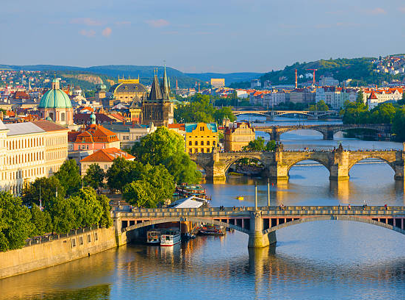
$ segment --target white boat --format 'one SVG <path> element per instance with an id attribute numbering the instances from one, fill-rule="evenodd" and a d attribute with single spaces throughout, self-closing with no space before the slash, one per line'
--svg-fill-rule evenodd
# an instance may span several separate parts
<path id="1" fill-rule="evenodd" d="M 147 243 L 150 244 L 160 244 L 161 238 L 161 232 L 157 230 L 152 230 L 147 232 Z"/>
<path id="2" fill-rule="evenodd" d="M 180 232 L 176 231 L 171 231 L 173 232 L 166 232 L 166 233 L 161 235 L 160 246 L 172 246 L 181 242 L 181 237 Z"/>

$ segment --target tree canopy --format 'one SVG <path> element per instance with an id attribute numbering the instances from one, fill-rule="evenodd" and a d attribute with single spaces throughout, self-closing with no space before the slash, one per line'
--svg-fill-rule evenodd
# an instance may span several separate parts
<path id="1" fill-rule="evenodd" d="M 274 140 L 271 140 L 265 144 L 265 141 L 263 137 L 259 137 L 254 140 L 249 142 L 249 144 L 243 148 L 246 151 L 274 151 L 275 149 L 276 144 Z"/>
<path id="2" fill-rule="evenodd" d="M 72 195 L 78 191 L 80 189 L 82 181 L 79 170 L 79 168 L 77 165 L 75 160 L 71 159 L 64 162 L 60 168 L 58 172 L 56 172 L 54 176 L 56 177 L 64 188 L 66 192 L 67 196 Z"/>

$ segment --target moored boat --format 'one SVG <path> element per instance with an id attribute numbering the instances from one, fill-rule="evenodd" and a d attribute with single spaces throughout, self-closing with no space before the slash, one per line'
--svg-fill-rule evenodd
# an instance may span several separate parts
<path id="1" fill-rule="evenodd" d="M 181 236 L 179 231 L 169 231 L 161 235 L 160 242 L 160 246 L 172 246 L 181 242 Z"/>
<path id="2" fill-rule="evenodd" d="M 152 230 L 147 232 L 147 243 L 150 244 L 159 245 L 161 240 L 161 232 L 157 230 Z"/>
<path id="3" fill-rule="evenodd" d="M 222 226 L 204 226 L 200 228 L 199 233 L 199 234 L 204 235 L 218 236 L 222 236 L 226 235 L 226 231 L 224 227 Z"/>

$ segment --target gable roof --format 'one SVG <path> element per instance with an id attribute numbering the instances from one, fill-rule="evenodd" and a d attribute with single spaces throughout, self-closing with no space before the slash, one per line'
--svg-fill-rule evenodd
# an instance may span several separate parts
<path id="1" fill-rule="evenodd" d="M 128 160 L 133 160 L 136 158 L 124 151 L 117 148 L 106 148 L 108 149 L 103 149 L 99 150 L 83 159 L 79 162 L 113 162 L 116 158 L 120 157 L 124 158 Z"/>
<path id="2" fill-rule="evenodd" d="M 50 121 L 44 120 L 41 120 L 32 122 L 34 124 L 44 130 L 48 132 L 51 131 L 63 131 L 69 130 L 66 128 L 61 126 Z"/>

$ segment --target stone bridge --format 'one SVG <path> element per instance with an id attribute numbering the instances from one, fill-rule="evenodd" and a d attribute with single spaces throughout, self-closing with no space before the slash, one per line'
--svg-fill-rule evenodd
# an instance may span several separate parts
<path id="1" fill-rule="evenodd" d="M 237 161 L 244 158 L 259 160 L 264 166 L 263 176 L 275 180 L 283 181 L 288 180 L 290 169 L 296 164 L 305 160 L 310 160 L 318 162 L 327 168 L 330 174 L 329 179 L 340 181 L 349 179 L 349 173 L 351 168 L 359 161 L 370 158 L 379 159 L 387 163 L 395 171 L 394 180 L 404 180 L 404 165 L 405 151 L 379 151 L 346 151 L 341 148 L 333 151 L 284 151 L 279 147 L 273 152 L 226 152 L 222 153 L 214 149 L 212 153 L 204 153 L 190 154 L 190 158 L 199 166 L 205 170 L 207 180 L 211 179 L 215 182 L 223 182 L 226 178 L 226 174 L 231 165 Z"/>
<path id="2" fill-rule="evenodd" d="M 248 247 L 259 248 L 268 246 L 276 243 L 276 231 L 283 228 L 307 222 L 327 220 L 336 220 L 362 222 L 392 230 L 405 234 L 405 207 L 401 206 L 391 207 L 372 206 L 368 207 L 349 206 L 288 206 L 283 208 L 272 206 L 268 207 L 228 208 L 221 209 L 217 208 L 179 209 L 171 208 L 149 209 L 141 209 L 135 208 L 130 211 L 113 211 L 113 218 L 119 245 L 125 244 L 133 238 L 134 230 L 148 226 L 164 223 L 188 221 L 198 223 L 207 223 L 225 226 L 249 235 Z"/>
<path id="3" fill-rule="evenodd" d="M 385 124 L 339 124 L 337 125 L 305 125 L 283 126 L 259 126 L 255 127 L 255 131 L 262 131 L 270 134 L 270 139 L 272 140 L 279 141 L 281 134 L 287 132 L 297 130 L 314 130 L 322 133 L 324 140 L 334 140 L 334 134 L 341 131 L 345 131 L 355 129 L 366 129 L 373 130 L 377 132 L 382 134 L 391 132 L 391 125 Z"/>
<path id="4" fill-rule="evenodd" d="M 273 111 L 265 110 L 237 110 L 232 112 L 235 116 L 244 115 L 255 115 L 262 116 L 266 117 L 266 120 L 273 120 L 275 116 L 291 115 L 300 115 L 308 117 L 313 119 L 317 119 L 321 117 L 330 116 L 334 116 L 338 115 L 338 112 L 333 110 L 329 111 L 303 111 L 281 110 L 271 110 Z"/>

